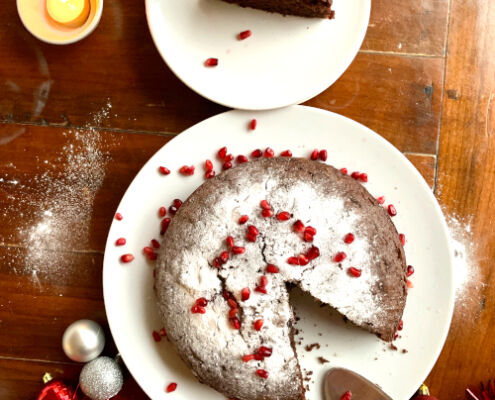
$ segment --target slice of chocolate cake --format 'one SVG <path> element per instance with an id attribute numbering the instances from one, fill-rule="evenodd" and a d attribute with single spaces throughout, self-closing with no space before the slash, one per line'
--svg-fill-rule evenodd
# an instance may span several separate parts
<path id="1" fill-rule="evenodd" d="M 334 12 L 331 8 L 332 0 L 222 0 L 230 3 L 237 4 L 243 7 L 249 7 L 266 11 L 279 13 L 285 15 L 292 15 L 313 18 L 323 18 L 330 19 L 334 18 Z"/>

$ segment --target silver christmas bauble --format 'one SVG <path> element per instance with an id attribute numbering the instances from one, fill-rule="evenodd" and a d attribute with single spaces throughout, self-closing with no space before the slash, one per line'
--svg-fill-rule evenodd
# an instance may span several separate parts
<path id="1" fill-rule="evenodd" d="M 79 379 L 80 387 L 84 394 L 93 400 L 106 400 L 116 395 L 121 390 L 123 383 L 123 375 L 117 363 L 109 357 L 102 356 L 95 359 L 84 366 L 81 372 Z"/>
<path id="2" fill-rule="evenodd" d="M 103 331 L 100 325 L 93 321 L 84 319 L 73 322 L 65 331 L 62 340 L 62 346 L 65 353 L 72 360 L 79 362 L 87 362 L 93 360 L 101 354 L 105 344 L 105 339 Z"/>

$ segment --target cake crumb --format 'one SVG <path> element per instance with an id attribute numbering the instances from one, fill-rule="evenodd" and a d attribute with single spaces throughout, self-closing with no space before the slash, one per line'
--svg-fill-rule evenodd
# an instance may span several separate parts
<path id="1" fill-rule="evenodd" d="M 318 357 L 317 358 L 321 365 L 322 364 L 329 363 L 329 361 L 323 357 L 320 356 Z"/>
<path id="2" fill-rule="evenodd" d="M 396 346 L 392 343 L 391 342 L 389 348 L 394 351 L 397 351 L 398 350 L 397 346 Z"/>
<path id="3" fill-rule="evenodd" d="M 404 354 L 408 353 L 408 350 L 406 349 L 402 349 L 402 351 L 400 351 Z"/>
<path id="4" fill-rule="evenodd" d="M 309 352 L 313 350 L 315 348 L 320 349 L 320 347 L 321 347 L 319 343 L 313 343 L 305 346 L 305 350 Z"/>

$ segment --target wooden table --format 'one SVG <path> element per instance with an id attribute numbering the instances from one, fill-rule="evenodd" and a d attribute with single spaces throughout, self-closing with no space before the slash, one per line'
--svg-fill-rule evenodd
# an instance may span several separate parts
<path id="1" fill-rule="evenodd" d="M 225 109 L 191 92 L 167 68 L 154 47 L 145 20 L 143 1 L 107 0 L 100 25 L 90 37 L 74 45 L 58 47 L 39 42 L 22 27 L 13 0 L 0 0 L 2 19 L 0 26 L 0 251 L 0 398 L 4 400 L 34 398 L 40 389 L 40 378 L 46 370 L 75 384 L 81 366 L 69 361 L 61 350 L 61 336 L 66 326 L 80 318 L 91 318 L 107 326 L 102 296 L 101 270 L 106 235 L 119 200 L 142 164 L 160 147 L 182 130 Z M 460 274 L 455 313 L 446 345 L 427 382 L 433 393 L 442 400 L 464 399 L 464 388 L 495 378 L 495 290 L 495 271 L 491 263 L 495 253 L 495 230 L 492 225 L 495 204 L 495 2 L 491 0 L 430 0 L 418 2 L 374 0 L 367 38 L 351 67 L 333 86 L 306 104 L 340 113 L 371 127 L 401 150 L 417 167 L 434 190 L 451 226 L 456 248 L 456 269 Z M 138 399 L 147 398 L 130 376 L 119 398 Z"/>

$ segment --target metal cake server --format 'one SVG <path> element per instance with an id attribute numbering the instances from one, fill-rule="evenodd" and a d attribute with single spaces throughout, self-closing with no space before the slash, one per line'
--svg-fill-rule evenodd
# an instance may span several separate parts
<path id="1" fill-rule="evenodd" d="M 352 399 L 361 400 L 393 400 L 377 386 L 360 375 L 352 371 L 342 368 L 332 368 L 327 373 L 324 379 L 324 400 L 341 400 L 342 395 L 347 391 L 352 392 Z"/>

